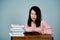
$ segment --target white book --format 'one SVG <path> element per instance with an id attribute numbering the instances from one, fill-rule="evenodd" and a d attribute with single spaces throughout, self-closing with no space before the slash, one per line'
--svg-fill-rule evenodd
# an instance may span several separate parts
<path id="1" fill-rule="evenodd" d="M 15 30 L 23 30 L 25 28 L 10 28 L 11 31 L 12 29 Z"/>
<path id="2" fill-rule="evenodd" d="M 24 30 L 15 30 L 11 29 L 10 31 L 20 31 L 24 32 Z"/>
<path id="3" fill-rule="evenodd" d="M 14 34 L 23 34 L 25 32 L 21 33 L 11 33 Z"/>
<path id="4" fill-rule="evenodd" d="M 18 35 L 9 33 L 10 36 L 24 36 L 24 34 L 22 34 Z"/>
<path id="5" fill-rule="evenodd" d="M 18 28 L 23 27 L 25 26 L 23 25 L 17 25 L 11 24 L 11 27 L 20 27 Z"/>
<path id="6" fill-rule="evenodd" d="M 13 36 L 25 36 L 23 35 L 10 35 Z"/>
<path id="7" fill-rule="evenodd" d="M 24 34 L 24 32 L 10 32 L 13 34 Z"/>
<path id="8" fill-rule="evenodd" d="M 26 31 L 24 31 L 9 31 L 12 33 L 22 33 Z"/>

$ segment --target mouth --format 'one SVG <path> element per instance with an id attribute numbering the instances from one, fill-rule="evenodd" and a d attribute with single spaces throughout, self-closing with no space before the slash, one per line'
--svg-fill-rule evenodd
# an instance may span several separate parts
<path id="1" fill-rule="evenodd" d="M 32 20 L 35 20 L 35 18 L 32 18 Z"/>

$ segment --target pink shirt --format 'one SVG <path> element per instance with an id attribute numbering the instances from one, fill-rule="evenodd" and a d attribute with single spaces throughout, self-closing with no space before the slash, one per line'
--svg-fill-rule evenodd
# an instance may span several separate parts
<path id="1" fill-rule="evenodd" d="M 30 28 L 26 23 L 25 30 L 25 31 L 30 32 L 34 32 L 32 31 L 40 32 L 43 28 L 44 30 L 44 34 L 53 34 L 53 31 L 51 27 L 43 20 L 41 22 L 41 26 L 40 27 L 36 27 L 36 23 L 35 25 L 32 21 L 31 26 Z"/>

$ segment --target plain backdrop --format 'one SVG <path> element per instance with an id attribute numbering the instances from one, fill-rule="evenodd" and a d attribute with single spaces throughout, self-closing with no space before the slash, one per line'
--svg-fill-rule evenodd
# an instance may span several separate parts
<path id="1" fill-rule="evenodd" d="M 53 36 L 55 40 L 59 40 L 60 36 L 60 0 L 0 0 L 0 40 L 11 40 L 11 37 L 9 36 L 10 28 L 11 26 L 9 25 L 14 24 L 21 24 L 25 25 L 25 23 L 26 23 L 28 18 L 29 10 L 32 6 L 38 6 L 41 10 L 42 14 L 42 18 L 51 26 L 54 31 L 54 32 Z"/>

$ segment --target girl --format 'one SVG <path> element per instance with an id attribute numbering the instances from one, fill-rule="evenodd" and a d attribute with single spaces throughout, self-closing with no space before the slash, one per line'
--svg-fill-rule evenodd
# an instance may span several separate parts
<path id="1" fill-rule="evenodd" d="M 30 9 L 29 14 L 28 22 L 26 23 L 25 30 L 27 32 L 37 32 L 43 34 L 51 34 L 52 36 L 53 32 L 53 31 L 51 27 L 42 19 L 41 15 L 41 11 L 39 7 L 35 6 L 34 6 Z"/>

